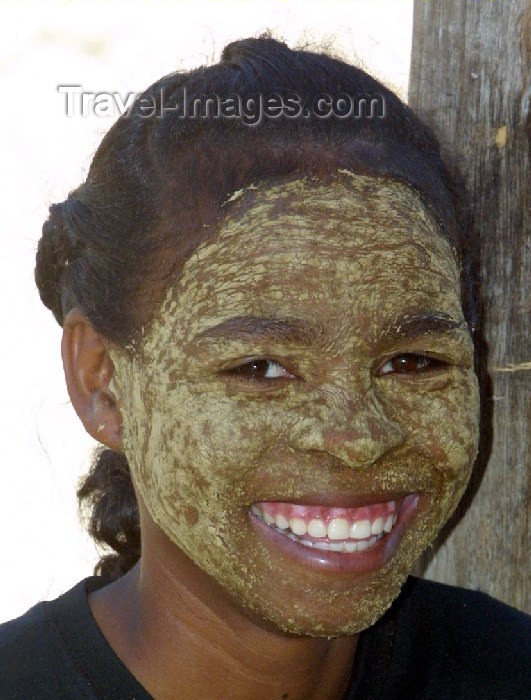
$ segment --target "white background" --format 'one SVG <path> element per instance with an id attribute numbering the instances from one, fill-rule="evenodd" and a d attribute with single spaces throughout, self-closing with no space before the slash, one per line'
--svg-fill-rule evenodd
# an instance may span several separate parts
<path id="1" fill-rule="evenodd" d="M 413 0 L 4 0 L 0 2 L 0 223 L 0 299 L 2 323 L 0 356 L 3 384 L 0 408 L 0 536 L 1 548 L 0 621 L 19 615 L 38 600 L 54 598 L 91 573 L 98 554 L 79 523 L 75 493 L 77 481 L 87 469 L 93 442 L 85 433 L 70 404 L 64 385 L 60 355 L 60 327 L 40 302 L 33 280 L 34 255 L 49 204 L 61 200 L 83 180 L 100 139 L 117 117 L 66 117 L 65 96 L 57 93 L 57 85 L 80 84 L 85 91 L 139 92 L 164 74 L 216 61 L 227 41 L 257 35 L 268 28 L 292 47 L 301 41 L 324 42 L 396 89 L 403 98 L 407 92 Z"/>

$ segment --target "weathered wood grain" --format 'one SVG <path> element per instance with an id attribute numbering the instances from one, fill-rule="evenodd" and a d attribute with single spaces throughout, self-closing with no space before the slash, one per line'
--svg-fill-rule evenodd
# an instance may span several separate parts
<path id="1" fill-rule="evenodd" d="M 488 346 L 488 368 L 492 383 L 491 393 L 485 404 L 486 415 L 492 411 L 492 433 L 486 430 L 483 462 L 489 460 L 485 470 L 480 463 L 464 503 L 434 551 L 426 554 L 416 570 L 429 578 L 486 592 L 520 609 L 529 610 L 529 514 L 528 479 L 530 462 L 529 433 L 531 422 L 531 351 L 529 339 L 531 268 L 531 243 L 529 229 L 529 138 L 531 89 L 528 82 L 531 47 L 531 3 L 521 0 L 415 0 L 409 104 L 429 123 L 441 141 L 444 156 L 462 172 L 471 198 L 478 240 L 484 305 L 484 331 Z"/>

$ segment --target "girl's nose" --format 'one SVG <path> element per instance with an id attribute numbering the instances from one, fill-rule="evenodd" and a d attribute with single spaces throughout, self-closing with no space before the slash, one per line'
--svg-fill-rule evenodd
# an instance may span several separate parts
<path id="1" fill-rule="evenodd" d="M 298 422 L 296 430 L 292 433 L 291 444 L 294 449 L 302 451 L 316 450 L 328 453 L 352 468 L 363 469 L 369 467 L 390 450 L 404 442 L 405 434 L 399 424 L 389 418 L 376 397 L 365 394 L 357 403 L 351 400 L 340 403 L 336 401 L 318 407 L 319 411 L 315 411 L 311 417 L 302 417 Z"/>

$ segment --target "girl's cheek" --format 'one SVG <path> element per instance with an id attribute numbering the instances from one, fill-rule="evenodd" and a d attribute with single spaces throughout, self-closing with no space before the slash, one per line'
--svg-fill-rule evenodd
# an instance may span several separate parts
<path id="1" fill-rule="evenodd" d="M 257 469 L 265 457 L 266 453 L 279 438 L 277 412 L 271 407 L 254 405 L 233 398 L 219 397 L 209 394 L 202 396 L 188 396 L 186 402 L 188 414 L 184 428 L 189 438 L 187 452 L 191 459 L 195 452 L 197 468 L 204 470 L 207 476 L 225 479 L 227 483 L 236 482 Z"/>
<path id="2" fill-rule="evenodd" d="M 472 370 L 456 370 L 452 376 L 445 378 L 430 380 L 419 386 L 412 385 L 408 388 L 407 382 L 397 382 L 392 392 L 387 392 L 386 403 L 390 406 L 394 417 L 407 432 L 407 446 L 418 454 L 427 458 L 430 464 L 439 471 L 451 474 L 468 474 L 476 455 L 479 431 L 479 394 L 477 380 Z"/>

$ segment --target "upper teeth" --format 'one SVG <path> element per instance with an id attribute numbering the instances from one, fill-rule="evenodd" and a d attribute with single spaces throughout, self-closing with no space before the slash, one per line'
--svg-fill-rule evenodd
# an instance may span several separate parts
<path id="1" fill-rule="evenodd" d="M 314 538 L 327 538 L 331 540 L 345 540 L 349 539 L 364 540 L 372 536 L 390 532 L 397 519 L 394 502 L 390 502 L 387 509 L 392 511 L 384 516 L 377 515 L 371 519 L 360 519 L 343 517 L 319 518 L 287 517 L 286 513 L 280 512 L 272 513 L 266 504 L 251 506 L 251 511 L 268 524 L 283 530 L 290 530 L 294 535 L 301 536 L 308 535 Z"/>

